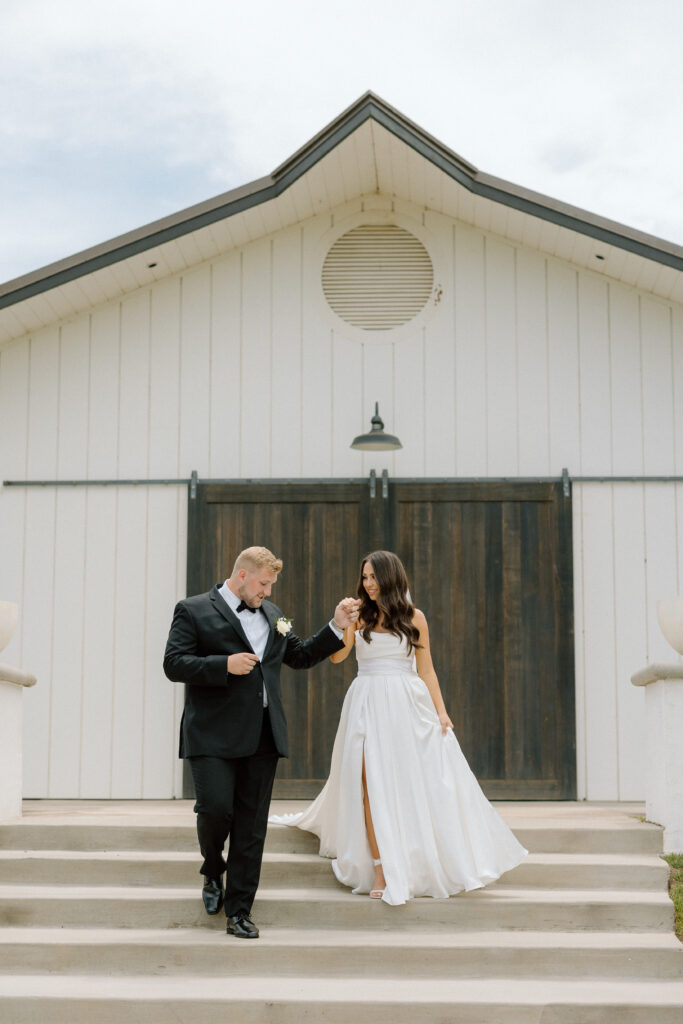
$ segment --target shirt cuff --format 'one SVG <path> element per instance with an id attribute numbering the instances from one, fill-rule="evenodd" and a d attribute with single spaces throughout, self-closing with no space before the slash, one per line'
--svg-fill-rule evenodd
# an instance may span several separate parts
<path id="1" fill-rule="evenodd" d="M 340 629 L 333 620 L 330 620 L 329 625 L 330 628 L 337 637 L 338 639 L 343 640 L 343 630 Z"/>

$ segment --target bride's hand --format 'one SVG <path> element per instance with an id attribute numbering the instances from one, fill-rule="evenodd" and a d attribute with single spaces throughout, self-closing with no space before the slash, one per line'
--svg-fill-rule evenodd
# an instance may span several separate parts
<path id="1" fill-rule="evenodd" d="M 453 731 L 453 724 L 446 712 L 438 715 L 442 730 L 442 734 L 446 735 L 446 733 L 449 728 Z"/>
<path id="2" fill-rule="evenodd" d="M 358 618 L 358 610 L 360 606 L 360 600 L 348 597 L 342 600 L 337 606 L 334 613 L 333 619 L 338 628 L 343 630 L 354 625 Z"/>

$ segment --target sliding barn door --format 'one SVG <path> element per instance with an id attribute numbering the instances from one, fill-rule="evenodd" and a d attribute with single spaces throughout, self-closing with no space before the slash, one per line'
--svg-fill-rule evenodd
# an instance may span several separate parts
<path id="1" fill-rule="evenodd" d="M 406 564 L 415 603 L 425 612 L 430 628 L 433 659 L 454 728 L 474 773 L 490 798 L 541 799 L 576 798 L 571 500 L 563 494 L 562 483 L 440 483 L 390 484 L 391 544 Z"/>
<path id="2" fill-rule="evenodd" d="M 339 598 L 355 592 L 360 556 L 378 547 L 395 550 L 406 564 L 414 602 L 427 614 L 433 659 L 451 718 L 468 761 L 488 796 L 500 799 L 572 799 L 576 794 L 571 526 L 571 497 L 564 495 L 561 483 L 422 481 L 390 481 L 386 491 L 361 482 L 199 484 L 189 506 L 188 593 L 202 592 L 229 575 L 236 554 L 251 543 L 267 545 L 285 561 L 272 598 L 294 622 L 295 632 L 305 637 L 328 621 Z M 315 796 L 326 778 L 343 696 L 356 671 L 352 656 L 341 666 L 326 662 L 307 673 L 283 669 L 283 687 L 293 755 L 279 764 L 276 796 Z"/>
<path id="3" fill-rule="evenodd" d="M 279 484 L 198 484 L 196 498 L 190 502 L 190 539 L 188 563 L 188 593 L 201 593 L 229 576 L 236 555 L 245 547 L 255 544 L 266 546 L 283 559 L 283 569 L 273 590 L 272 599 L 293 622 L 293 630 L 305 638 L 329 621 L 340 598 L 352 594 L 358 567 L 359 552 L 366 550 L 371 532 L 369 490 L 365 481 L 353 483 Z M 307 672 L 295 671 L 283 666 L 282 677 L 285 708 L 290 734 L 290 758 L 280 761 L 275 789 L 276 797 L 316 796 L 327 776 L 334 737 L 345 692 L 355 673 L 355 659 L 351 657 L 341 666 L 327 661 Z"/>

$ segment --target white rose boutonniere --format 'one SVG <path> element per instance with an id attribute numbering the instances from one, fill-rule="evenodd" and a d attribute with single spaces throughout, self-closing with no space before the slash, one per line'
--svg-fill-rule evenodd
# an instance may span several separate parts
<path id="1" fill-rule="evenodd" d="M 282 636 L 286 636 L 292 629 L 292 620 L 284 617 L 279 617 L 274 624 L 274 630 Z"/>

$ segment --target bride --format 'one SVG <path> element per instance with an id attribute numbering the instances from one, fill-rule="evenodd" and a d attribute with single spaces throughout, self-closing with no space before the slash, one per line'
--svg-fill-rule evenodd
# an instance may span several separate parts
<path id="1" fill-rule="evenodd" d="M 424 614 L 411 604 L 405 570 L 399 558 L 390 551 L 375 551 L 362 560 L 358 590 L 360 602 L 358 623 L 344 631 L 344 648 L 330 657 L 333 662 L 342 662 L 354 647 L 359 670 L 346 695 L 333 750 L 329 780 L 315 801 L 302 813 L 269 818 L 271 822 L 291 825 L 315 833 L 320 839 L 320 855 L 332 858 L 334 876 L 355 893 L 364 893 L 395 906 L 417 896 L 443 897 L 479 888 L 519 864 L 527 853 L 485 797 L 467 763 L 454 734 L 431 659 L 428 627 Z"/>

